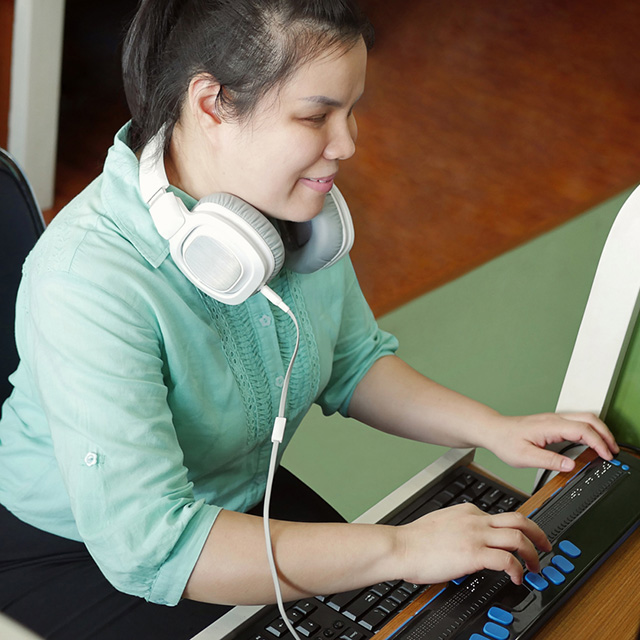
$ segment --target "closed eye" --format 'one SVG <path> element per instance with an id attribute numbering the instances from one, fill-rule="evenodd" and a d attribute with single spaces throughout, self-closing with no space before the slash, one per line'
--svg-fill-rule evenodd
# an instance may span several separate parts
<path id="1" fill-rule="evenodd" d="M 322 113 L 324 114 L 320 114 L 304 118 L 304 120 L 315 124 L 320 124 L 325 122 L 327 118 L 327 113 Z"/>

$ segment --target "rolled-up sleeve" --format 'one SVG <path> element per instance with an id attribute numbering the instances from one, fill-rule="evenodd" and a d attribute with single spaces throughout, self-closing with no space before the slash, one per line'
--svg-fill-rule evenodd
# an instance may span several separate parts
<path id="1" fill-rule="evenodd" d="M 339 263 L 342 268 L 342 280 L 334 285 L 331 291 L 333 300 L 341 297 L 341 304 L 333 306 L 338 315 L 337 335 L 333 349 L 333 357 L 330 378 L 317 400 L 325 415 L 329 415 L 337 411 L 347 417 L 351 398 L 358 384 L 376 360 L 384 356 L 394 354 L 398 347 L 397 339 L 392 335 L 380 329 L 371 310 L 362 293 L 350 260 L 346 259 Z"/>
<path id="2" fill-rule="evenodd" d="M 167 388 L 163 375 L 162 344 L 157 327 L 128 300 L 122 299 L 74 273 L 54 272 L 41 275 L 20 294 L 28 296 L 27 344 L 33 379 L 48 421 L 58 463 L 67 489 L 79 534 L 108 580 L 118 589 L 157 603 L 173 605 L 179 600 L 212 525 L 220 509 L 195 498 L 167 402 Z"/>

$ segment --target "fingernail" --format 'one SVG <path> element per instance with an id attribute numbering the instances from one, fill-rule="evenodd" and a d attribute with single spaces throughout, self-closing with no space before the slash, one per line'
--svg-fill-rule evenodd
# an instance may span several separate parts
<path id="1" fill-rule="evenodd" d="M 574 466 L 573 462 L 569 459 L 565 457 L 562 461 L 561 466 L 561 471 L 566 472 L 566 471 L 570 471 L 573 467 Z"/>

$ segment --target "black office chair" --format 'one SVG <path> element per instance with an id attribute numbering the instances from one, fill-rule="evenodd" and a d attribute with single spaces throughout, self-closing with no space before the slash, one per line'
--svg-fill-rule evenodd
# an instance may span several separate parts
<path id="1" fill-rule="evenodd" d="M 30 185 L 19 166 L 9 153 L 0 148 L 0 404 L 10 395 L 12 387 L 6 378 L 17 368 L 18 358 L 15 343 L 14 323 L 15 319 L 15 300 L 25 258 L 45 228 L 44 220 Z"/>

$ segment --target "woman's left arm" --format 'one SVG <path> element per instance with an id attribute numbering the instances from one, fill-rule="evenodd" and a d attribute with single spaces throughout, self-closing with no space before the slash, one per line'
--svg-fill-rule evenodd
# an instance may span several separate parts
<path id="1" fill-rule="evenodd" d="M 610 459 L 619 449 L 610 431 L 602 421 L 592 414 L 559 414 L 549 413 L 520 417 L 504 416 L 483 404 L 444 387 L 422 375 L 396 356 L 386 356 L 376 361 L 356 387 L 349 406 L 350 416 L 382 431 L 415 440 L 450 447 L 482 447 L 491 451 L 508 464 L 517 467 L 536 467 L 568 472 L 575 464 L 570 458 L 546 449 L 546 445 L 564 440 L 591 446 L 602 458 Z"/>

